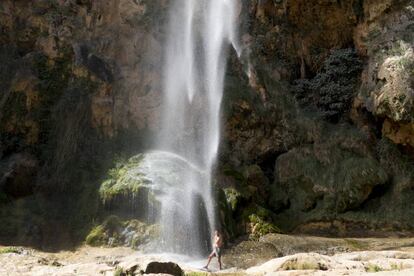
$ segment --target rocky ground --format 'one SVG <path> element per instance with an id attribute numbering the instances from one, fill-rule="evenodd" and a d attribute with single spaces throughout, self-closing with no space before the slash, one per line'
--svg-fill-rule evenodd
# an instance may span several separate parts
<path id="1" fill-rule="evenodd" d="M 144 254 L 126 247 L 110 248 L 103 248 L 83 246 L 73 251 L 63 251 L 55 253 L 49 253 L 22 247 L 0 247 L 0 275 L 132 275 L 137 275 L 141 273 L 162 272 L 162 262 L 176 262 L 186 275 L 337 275 L 358 275 L 374 272 L 378 275 L 409 275 L 414 273 L 414 238 L 401 238 L 395 237 L 389 238 L 339 239 L 315 237 L 305 237 L 273 234 L 264 236 L 258 241 L 244 241 L 232 246 L 225 251 L 223 259 L 225 270 L 218 272 L 215 260 L 211 266 L 212 272 L 206 272 L 198 269 L 204 265 L 204 260 L 194 261 L 180 256 Z M 172 273 L 179 273 L 179 269 L 173 264 L 165 266 Z"/>

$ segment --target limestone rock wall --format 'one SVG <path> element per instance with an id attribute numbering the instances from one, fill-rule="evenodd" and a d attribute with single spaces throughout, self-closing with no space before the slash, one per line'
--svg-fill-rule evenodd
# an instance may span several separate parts
<path id="1" fill-rule="evenodd" d="M 412 39 L 413 1 L 301 1 L 289 0 L 279 1 L 264 0 L 260 1 L 242 1 L 241 39 L 244 52 L 241 61 L 233 61 L 233 71 L 229 71 L 227 95 L 223 110 L 227 117 L 222 147 L 221 166 L 217 177 L 230 207 L 237 207 L 221 214 L 222 223 L 232 229 L 228 232 L 251 233 L 258 227 L 258 221 L 248 214 L 256 213 L 266 222 L 272 222 L 282 230 L 333 235 L 374 235 L 391 231 L 403 233 L 412 230 L 412 212 L 406 208 L 413 199 L 412 113 L 413 104 Z M 245 180 L 245 172 L 251 165 L 258 165 L 266 177 L 266 196 L 261 195 L 255 186 Z"/>
<path id="2" fill-rule="evenodd" d="M 108 1 L 72 0 L 6 1 L 0 3 L 0 168 L 0 195 L 2 207 L 0 218 L 4 227 L 0 227 L 0 239 L 8 241 L 16 239 L 24 243 L 63 242 L 79 239 L 87 231 L 84 226 L 90 224 L 98 211 L 97 189 L 116 156 L 128 156 L 145 150 L 147 134 L 158 126 L 161 86 L 161 68 L 163 53 L 161 45 L 163 40 L 167 1 L 145 1 L 123 0 Z M 56 224 L 61 225 L 63 241 L 44 235 Z"/>

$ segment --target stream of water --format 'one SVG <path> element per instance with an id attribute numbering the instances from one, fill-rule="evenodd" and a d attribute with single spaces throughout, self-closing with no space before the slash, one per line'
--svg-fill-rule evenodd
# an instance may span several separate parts
<path id="1" fill-rule="evenodd" d="M 157 151 L 153 159 L 147 158 L 146 163 L 150 167 L 163 163 L 159 160 L 169 160 L 163 164 L 173 167 L 179 163 L 182 169 L 176 170 L 168 181 L 175 183 L 163 191 L 159 220 L 162 229 L 160 246 L 164 252 L 182 253 L 195 256 L 205 254 L 216 224 L 211 178 L 218 152 L 220 137 L 220 107 L 222 99 L 224 78 L 226 67 L 227 53 L 230 45 L 235 45 L 236 29 L 236 0 L 175 0 L 171 3 L 168 27 L 168 36 L 166 46 L 166 55 L 164 67 L 164 99 L 160 130 L 155 139 L 155 147 Z"/>

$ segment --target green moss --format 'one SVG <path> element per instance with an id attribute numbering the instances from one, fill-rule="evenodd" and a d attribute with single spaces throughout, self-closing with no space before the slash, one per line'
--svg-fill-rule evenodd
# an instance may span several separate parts
<path id="1" fill-rule="evenodd" d="M 108 172 L 108 179 L 103 182 L 100 188 L 99 193 L 104 203 L 110 202 L 119 196 L 130 197 L 138 197 L 142 189 L 142 185 L 144 184 L 143 179 L 141 179 L 139 174 L 132 175 L 131 170 L 138 167 L 144 155 L 138 155 L 133 157 L 126 161 L 121 160 L 116 163 L 114 168 L 110 169 Z"/>
<path id="2" fill-rule="evenodd" d="M 185 272 L 184 275 L 187 276 L 203 276 L 212 275 L 216 275 L 215 273 L 203 272 L 196 271 L 193 271 L 189 272 Z M 247 275 L 247 274 L 240 272 L 220 272 L 219 275 L 224 276 L 243 276 Z"/>
<path id="3" fill-rule="evenodd" d="M 13 247 L 4 247 L 6 248 L 1 248 L 0 250 L 0 254 L 13 253 L 20 254 L 21 250 L 19 248 Z"/>
<path id="4" fill-rule="evenodd" d="M 93 246 L 97 246 L 106 245 L 107 243 L 108 238 L 105 232 L 105 230 L 103 226 L 101 225 L 97 225 L 99 226 L 94 227 L 88 235 L 85 240 L 86 244 Z"/>
<path id="5" fill-rule="evenodd" d="M 369 264 L 365 265 L 365 271 L 371 273 L 379 272 L 384 270 L 384 269 L 377 265 L 376 264 L 368 263 Z"/>
<path id="6" fill-rule="evenodd" d="M 233 215 L 234 211 L 234 209 L 232 209 L 231 204 L 228 200 L 224 190 L 222 189 L 218 189 L 217 192 L 217 209 L 219 209 L 219 213 L 220 223 L 231 239 L 232 238 L 236 236 L 237 229 Z"/>
<path id="7" fill-rule="evenodd" d="M 243 173 L 228 166 L 224 166 L 222 169 L 222 173 L 226 176 L 231 178 L 235 181 L 235 186 L 223 188 L 223 192 L 224 192 L 226 200 L 232 211 L 235 212 L 240 206 L 243 202 L 248 200 L 253 197 L 253 193 L 249 189 L 247 185 L 247 180 Z"/>
<path id="8" fill-rule="evenodd" d="M 368 246 L 364 243 L 354 239 L 344 239 L 344 240 L 352 250 L 364 250 L 368 249 Z"/>
<path id="9" fill-rule="evenodd" d="M 136 249 L 152 240 L 156 239 L 159 235 L 159 228 L 157 224 L 150 225 L 134 219 L 132 220 L 121 220 L 118 216 L 111 215 L 104 220 L 101 224 L 94 227 L 87 236 L 85 240 L 86 244 L 93 246 L 115 246 L 122 245 L 129 246 Z"/>
<path id="10" fill-rule="evenodd" d="M 254 204 L 253 204 L 244 209 L 242 217 L 245 219 L 248 218 L 250 221 L 250 217 L 251 217 L 255 219 L 257 218 L 263 220 L 271 220 L 272 218 L 272 212 L 258 205 Z"/>
<path id="11" fill-rule="evenodd" d="M 391 263 L 390 266 L 390 270 L 403 270 L 404 268 L 404 267 L 403 263 L 397 263 L 399 264 L 395 263 Z"/>
<path id="12" fill-rule="evenodd" d="M 116 216 L 111 215 L 102 224 L 94 227 L 87 236 L 85 240 L 86 244 L 93 246 L 99 246 L 108 245 L 110 238 L 116 238 L 121 230 L 124 226 L 124 223 Z"/>
<path id="13" fill-rule="evenodd" d="M 227 202 L 233 211 L 234 211 L 237 209 L 239 201 L 242 196 L 240 192 L 233 188 L 226 188 L 224 189 L 223 189 L 225 196 Z"/>
<path id="14" fill-rule="evenodd" d="M 205 276 L 210 275 L 206 272 L 185 272 L 185 276 Z"/>
<path id="15" fill-rule="evenodd" d="M 123 269 L 122 267 L 117 267 L 113 275 L 116 276 L 122 276 L 126 275 L 126 274 Z"/>
<path id="16" fill-rule="evenodd" d="M 292 259 L 294 260 L 289 260 L 286 262 L 281 266 L 281 270 L 326 270 L 322 264 L 318 263 L 305 262 L 303 261 Z"/>

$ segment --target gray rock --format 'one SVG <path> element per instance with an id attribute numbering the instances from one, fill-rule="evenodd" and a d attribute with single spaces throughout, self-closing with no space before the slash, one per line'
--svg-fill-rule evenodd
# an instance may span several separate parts
<path id="1" fill-rule="evenodd" d="M 180 276 L 184 275 L 184 273 L 180 266 L 175 263 L 171 262 L 152 262 L 147 265 L 146 271 L 145 269 L 145 274 L 168 274 L 176 276 Z"/>

